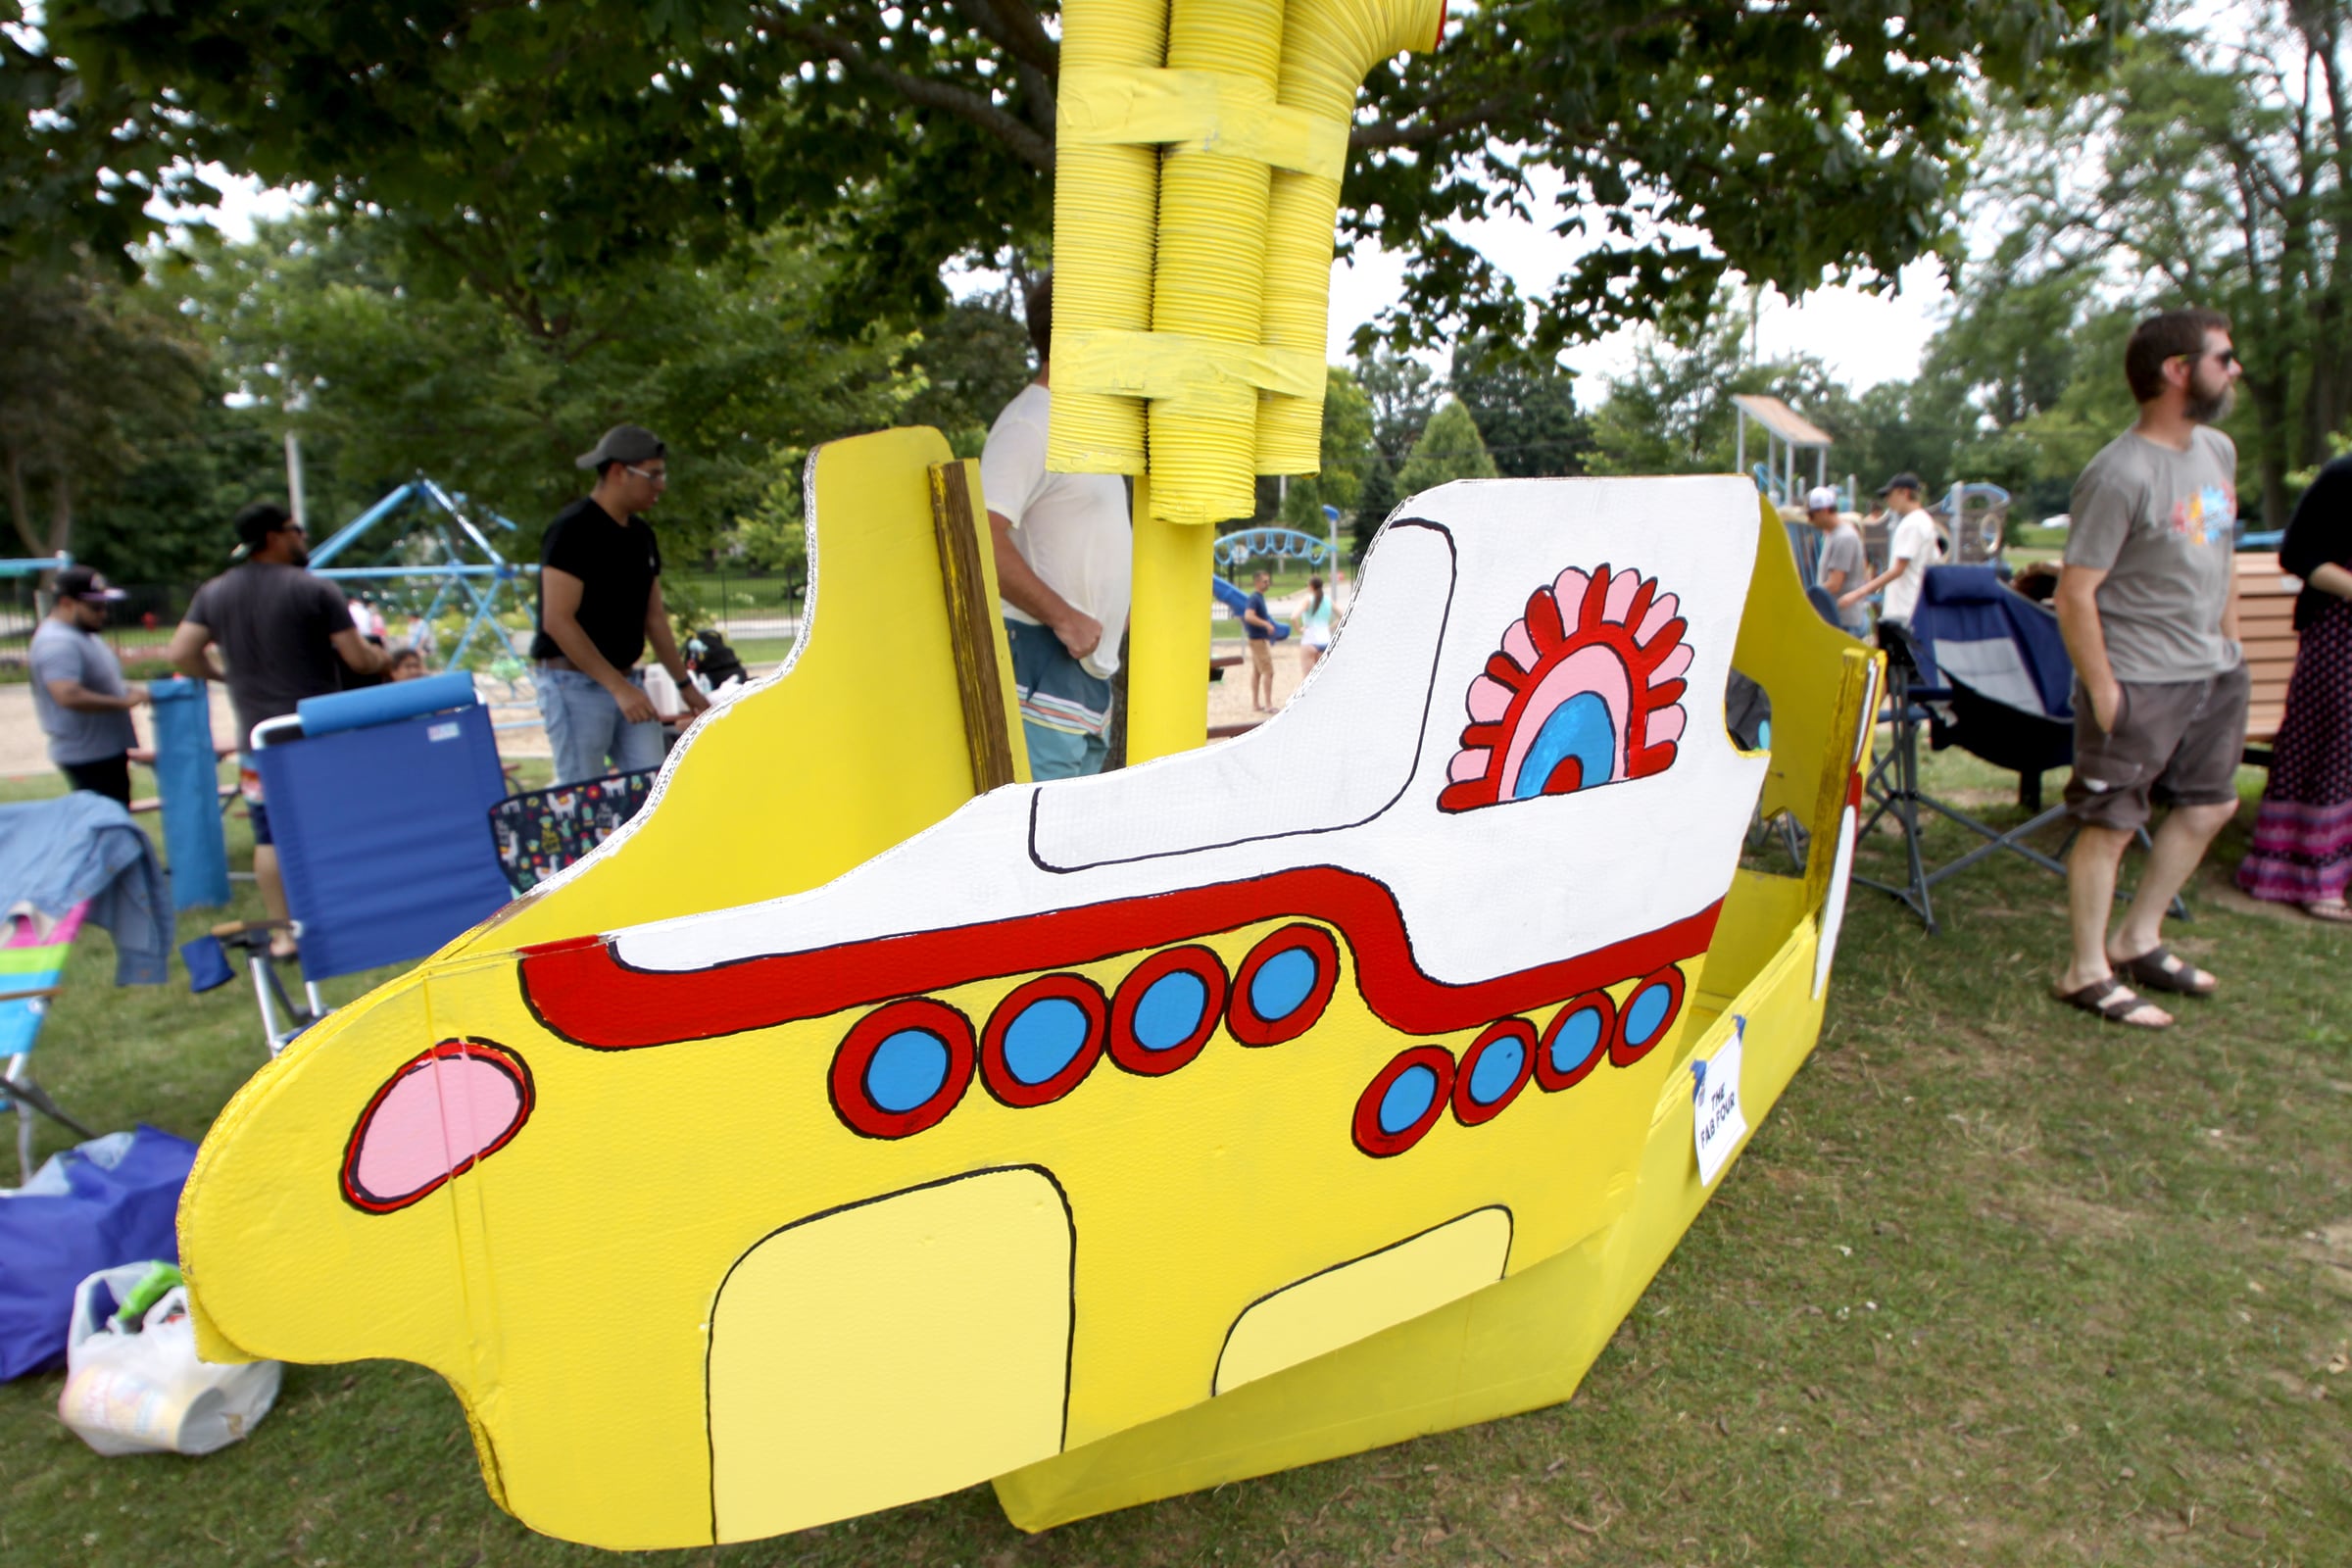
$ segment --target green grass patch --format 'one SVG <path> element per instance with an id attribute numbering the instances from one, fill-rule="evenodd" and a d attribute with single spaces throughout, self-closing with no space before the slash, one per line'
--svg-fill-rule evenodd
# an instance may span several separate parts
<path id="1" fill-rule="evenodd" d="M 2352 1008 L 2344 1004 L 2347 934 L 2236 900 L 2226 883 L 2244 842 L 2241 821 L 2201 875 L 2176 946 L 2225 978 L 2227 1000 L 2188 1004 L 2171 1033 L 2131 1033 L 2057 1007 L 2045 995 L 2064 938 L 2061 883 L 2014 859 L 1984 866 L 1938 889 L 1945 933 L 1934 939 L 1883 895 L 1855 888 L 1821 1047 L 1568 1404 L 1022 1538 L 980 1489 L 768 1544 L 647 1557 L 690 1563 L 965 1565 L 1500 1563 L 1854 1565 L 2335 1564 L 2351 1561 L 2352 1388 Z M 532 1536 L 486 1501 L 456 1401 L 431 1374 L 393 1363 L 289 1368 L 280 1406 L 247 1443 L 205 1460 L 96 1458 L 54 1420 L 55 1375 L 0 1388 L 0 1562 L 568 1565 L 603 1555 Z M 247 995 L 112 990 L 110 945 L 95 932 L 81 942 L 36 1063 L 63 1102 L 110 1128 L 143 1118 L 193 1138 L 262 1056 Z M 1932 760 L 1930 786 L 2013 822 L 2004 782 L 1964 758 Z M 1899 844 L 1882 836 L 1863 846 L 1864 868 L 1891 873 Z M 613 1180 L 659 1148 L 614 1149 Z M 1937 858 L 1966 847 L 1947 824 L 1930 840 Z"/>

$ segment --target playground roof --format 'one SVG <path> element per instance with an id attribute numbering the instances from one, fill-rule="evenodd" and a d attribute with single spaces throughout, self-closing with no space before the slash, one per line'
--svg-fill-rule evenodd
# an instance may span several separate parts
<path id="1" fill-rule="evenodd" d="M 1779 398 L 1753 394 L 1734 394 L 1732 400 L 1737 407 L 1763 426 L 1770 434 L 1794 447 L 1803 448 L 1828 447 L 1835 444 L 1831 436 L 1796 413 Z"/>

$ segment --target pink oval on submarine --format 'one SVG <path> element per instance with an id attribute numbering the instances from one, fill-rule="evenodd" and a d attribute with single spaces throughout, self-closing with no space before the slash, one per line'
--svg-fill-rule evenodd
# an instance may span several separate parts
<path id="1" fill-rule="evenodd" d="M 403 1065 L 378 1089 L 355 1124 L 343 1163 L 340 1186 L 347 1200 L 370 1213 L 388 1213 L 416 1201 L 509 1143 L 529 1116 L 535 1096 L 528 1068 L 516 1054 L 484 1040 L 465 1039 L 442 1042 Z"/>

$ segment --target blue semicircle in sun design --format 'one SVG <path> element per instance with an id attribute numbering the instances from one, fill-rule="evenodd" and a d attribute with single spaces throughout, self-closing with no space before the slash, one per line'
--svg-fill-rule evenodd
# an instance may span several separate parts
<path id="1" fill-rule="evenodd" d="M 1617 753 L 1617 736 L 1607 701 L 1598 693 L 1586 691 L 1567 699 L 1544 719 L 1513 784 L 1512 799 L 1528 799 L 1546 792 L 1562 762 L 1574 760 L 1582 770 L 1576 788 L 1589 788 L 1612 780 Z"/>

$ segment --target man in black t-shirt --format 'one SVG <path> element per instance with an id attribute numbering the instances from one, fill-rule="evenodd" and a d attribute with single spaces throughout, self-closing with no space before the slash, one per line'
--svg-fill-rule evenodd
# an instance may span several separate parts
<path id="1" fill-rule="evenodd" d="M 169 646 L 169 658 L 181 673 L 200 680 L 225 681 L 235 710 L 243 790 L 253 829 L 256 879 L 272 920 L 289 917 L 257 767 L 251 755 L 253 729 L 266 720 L 293 713 L 302 700 L 342 690 L 357 677 L 379 675 L 389 662 L 382 649 L 365 640 L 354 626 L 345 597 L 334 584 L 306 570 L 310 559 L 304 526 L 274 503 L 255 502 L 238 513 L 235 521 L 244 563 L 200 586 Z M 273 937 L 272 952 L 290 957 L 294 939 L 282 930 Z M 210 653 L 216 644 L 227 662 L 225 675 Z"/>
<path id="2" fill-rule="evenodd" d="M 676 681 L 688 711 L 699 714 L 709 704 L 686 670 L 668 622 L 660 583 L 661 556 L 653 531 L 640 514 L 660 500 L 667 481 L 664 444 L 646 429 L 626 424 L 614 426 L 575 466 L 599 474 L 592 493 L 564 509 L 548 528 L 542 543 L 537 630 L 532 645 L 538 701 L 555 759 L 556 785 L 658 767 L 664 754 L 661 727 L 636 665 L 649 639 L 660 662 Z"/>

